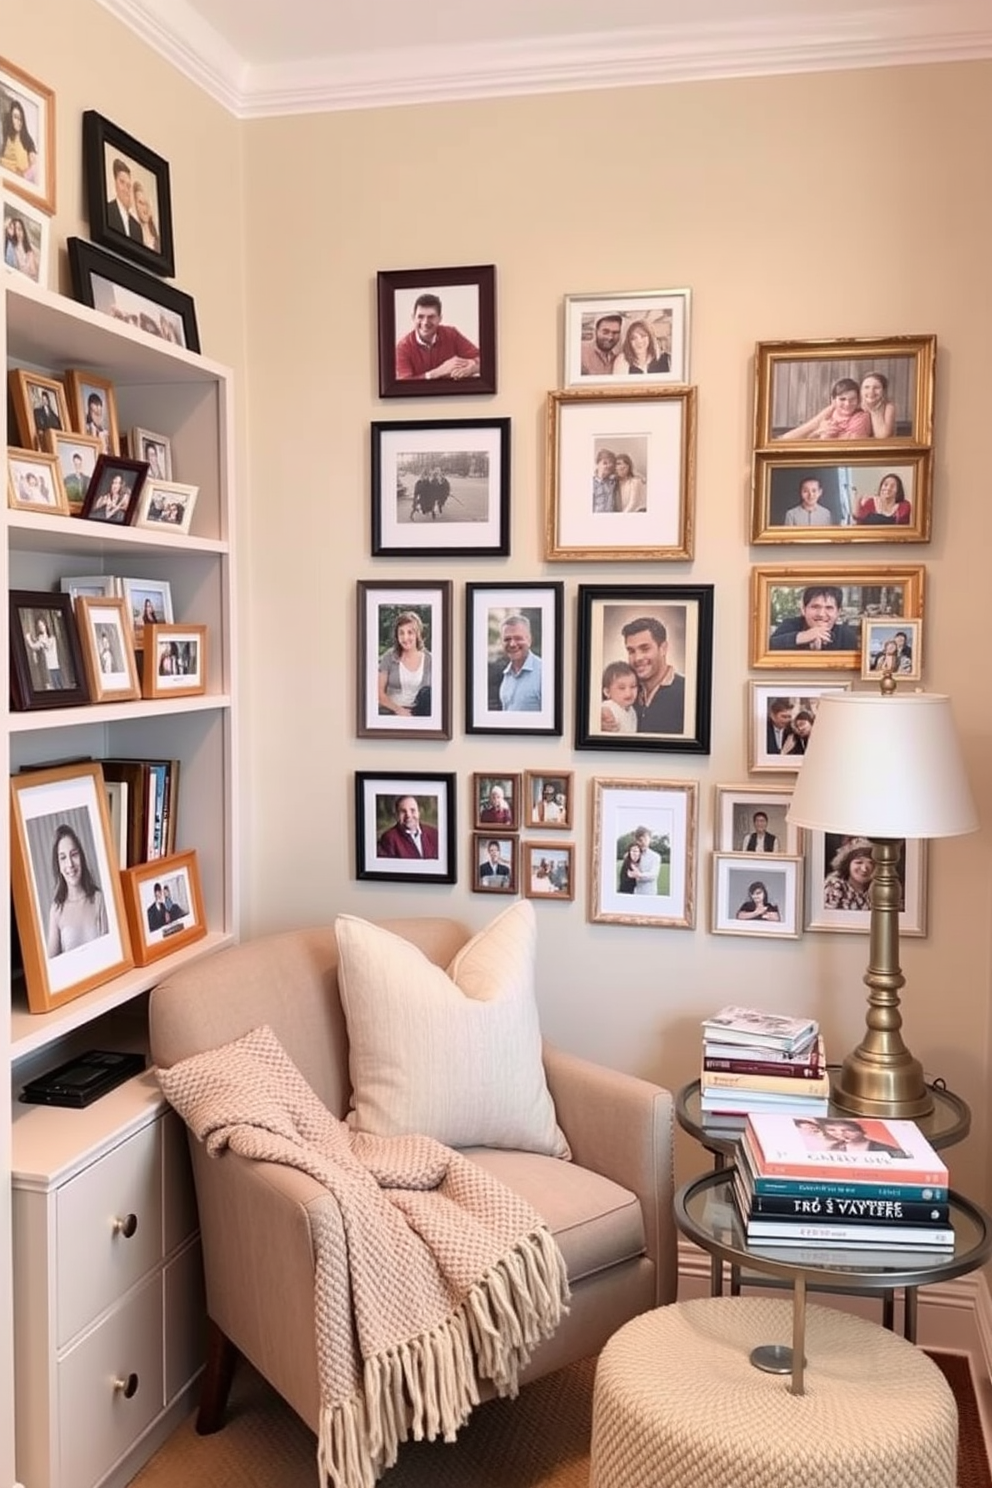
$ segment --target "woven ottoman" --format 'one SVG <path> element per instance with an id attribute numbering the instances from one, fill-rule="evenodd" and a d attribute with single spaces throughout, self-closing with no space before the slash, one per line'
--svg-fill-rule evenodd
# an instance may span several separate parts
<path id="1" fill-rule="evenodd" d="M 763 1373 L 748 1361 L 757 1344 L 792 1342 L 792 1301 L 739 1297 L 702 1299 L 663 1307 L 633 1319 L 608 1340 L 598 1362 L 594 1391 L 590 1488 L 859 1488 L 956 1488 L 957 1418 L 955 1400 L 940 1370 L 918 1348 L 875 1324 L 821 1305 L 807 1308 L 805 1395 L 791 1394 L 789 1377 Z"/>

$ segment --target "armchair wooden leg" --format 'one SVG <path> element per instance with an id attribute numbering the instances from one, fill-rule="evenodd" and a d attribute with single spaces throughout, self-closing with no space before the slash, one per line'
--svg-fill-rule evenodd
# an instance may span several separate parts
<path id="1" fill-rule="evenodd" d="M 201 1385 L 200 1400 L 196 1424 L 196 1433 L 204 1435 L 218 1432 L 225 1423 L 225 1415 L 228 1398 L 239 1354 L 237 1349 L 212 1319 L 208 1318 L 207 1359 Z"/>

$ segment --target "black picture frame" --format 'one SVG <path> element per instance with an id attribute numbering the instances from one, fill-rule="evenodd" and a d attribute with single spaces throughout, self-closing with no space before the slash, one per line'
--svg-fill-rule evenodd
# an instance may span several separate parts
<path id="1" fill-rule="evenodd" d="M 101 455 L 97 460 L 78 514 L 82 519 L 122 526 L 131 524 L 137 509 L 141 493 L 149 468 L 148 463 L 112 455 Z M 114 480 L 121 477 L 127 497 L 125 504 L 114 509 L 113 514 L 108 515 L 106 501 Z"/>
<path id="2" fill-rule="evenodd" d="M 135 262 L 161 277 L 172 278 L 175 271 L 169 162 L 93 109 L 83 112 L 83 145 L 84 175 L 90 235 L 93 242 Z M 115 184 L 118 165 L 125 167 L 120 173 L 126 200 L 130 198 L 127 231 L 117 201 Z M 140 191 L 149 213 L 147 224 L 139 220 Z M 147 229 L 158 239 L 158 248 L 144 240 Z"/>
<path id="3" fill-rule="evenodd" d="M 447 741 L 451 738 L 452 581 L 412 580 L 400 582 L 361 580 L 357 582 L 357 737 L 364 738 Z M 380 673 L 381 663 L 398 661 L 401 625 L 404 619 L 424 658 L 424 673 L 412 713 L 393 712 L 402 697 L 399 668 Z M 390 697 L 390 678 L 394 686 Z"/>
<path id="4" fill-rule="evenodd" d="M 578 589 L 578 642 L 575 735 L 575 748 L 708 754 L 710 750 L 714 585 L 616 585 L 580 585 Z M 634 694 L 616 730 L 607 730 L 603 710 L 606 669 L 637 662 L 638 669 L 649 665 L 664 645 L 661 664 L 674 669 L 671 681 L 658 686 L 652 696 L 662 705 L 656 717 L 640 713 L 638 697 Z M 681 727 L 647 729 L 645 722 L 680 723 Z M 640 694 L 643 672 L 637 670 L 632 683 Z M 624 636 L 624 629 L 642 620 L 649 622 Z M 620 672 L 612 678 L 611 685 L 624 679 Z"/>
<path id="5" fill-rule="evenodd" d="M 83 659 L 71 596 L 67 593 L 18 590 L 9 592 L 10 674 L 11 703 L 14 711 L 30 711 L 83 705 L 89 702 Z M 52 668 L 41 643 L 40 622 L 57 646 L 52 656 L 59 666 Z M 33 632 L 36 644 L 26 638 Z"/>
<path id="6" fill-rule="evenodd" d="M 81 238 L 71 236 L 66 240 L 73 296 L 79 302 L 116 320 L 134 325 L 148 334 L 197 354 L 201 351 L 194 299 L 187 294 Z"/>
<path id="7" fill-rule="evenodd" d="M 424 771 L 400 772 L 363 771 L 355 773 L 355 870 L 357 879 L 410 883 L 455 884 L 457 880 L 455 774 Z M 417 799 L 420 825 L 424 832 L 425 850 L 420 856 L 411 848 L 407 851 L 400 821 L 401 803 L 411 796 Z"/>
<path id="8" fill-rule="evenodd" d="M 404 421 L 376 421 L 371 424 L 371 551 L 373 556 L 480 557 L 510 555 L 510 420 L 506 418 Z M 433 470 L 440 471 L 440 481 L 429 479 Z"/>
<path id="9" fill-rule="evenodd" d="M 379 397 L 383 398 L 491 394 L 497 391 L 495 283 L 495 265 L 467 266 L 381 271 L 377 275 Z M 447 376 L 419 375 L 411 369 L 399 342 L 413 332 L 412 316 L 418 296 L 431 295 L 440 301 L 440 324 L 456 331 L 478 352 L 479 370 L 472 376 Z"/>
<path id="10" fill-rule="evenodd" d="M 560 736 L 562 732 L 562 669 L 564 586 L 560 580 L 516 583 L 470 583 L 466 584 L 465 727 L 468 734 L 506 734 Z M 500 636 L 511 616 L 522 616 L 531 633 L 530 654 L 540 662 L 540 676 L 535 687 L 521 682 L 520 707 L 506 706 L 510 692 L 501 693 L 504 674 L 513 661 Z M 533 707 L 535 689 L 539 706 Z"/>

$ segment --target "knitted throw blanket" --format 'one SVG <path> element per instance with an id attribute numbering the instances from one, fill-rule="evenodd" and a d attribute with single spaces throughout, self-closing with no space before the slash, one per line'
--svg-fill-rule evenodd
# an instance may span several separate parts
<path id="1" fill-rule="evenodd" d="M 531 1207 L 463 1156 L 424 1135 L 383 1138 L 353 1132 L 323 1106 L 268 1027 L 259 1027 L 235 1042 L 156 1071 L 163 1092 L 212 1156 L 228 1148 L 248 1158 L 285 1164 L 309 1173 L 329 1191 L 309 1209 L 315 1257 L 315 1326 L 321 1402 L 317 1465 L 335 1488 L 369 1488 L 396 1459 L 398 1444 L 408 1437 L 451 1440 L 479 1399 L 478 1380 L 489 1379 L 499 1394 L 516 1394 L 519 1371 L 539 1341 L 553 1332 L 566 1308 L 568 1290 L 564 1261 L 546 1225 Z"/>

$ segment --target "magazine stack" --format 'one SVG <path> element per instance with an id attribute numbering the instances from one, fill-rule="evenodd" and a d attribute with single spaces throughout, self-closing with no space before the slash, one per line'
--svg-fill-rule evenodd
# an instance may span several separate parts
<path id="1" fill-rule="evenodd" d="M 816 1116 L 828 1111 L 829 1083 L 822 1037 L 816 1020 L 772 1014 L 749 1008 L 730 1006 L 702 1022 L 704 1033 L 700 1087 L 700 1103 L 706 1125 L 739 1126 L 742 1117 L 751 1112 L 792 1112 Z"/>
<path id="2" fill-rule="evenodd" d="M 734 1197 L 748 1241 L 767 1249 L 826 1248 L 836 1253 L 839 1264 L 853 1264 L 852 1255 L 894 1251 L 905 1266 L 954 1246 L 954 1231 L 950 1223 L 947 1168 L 913 1121 L 858 1117 L 757 1113 L 748 1115 L 738 1149 Z"/>

